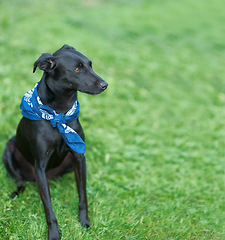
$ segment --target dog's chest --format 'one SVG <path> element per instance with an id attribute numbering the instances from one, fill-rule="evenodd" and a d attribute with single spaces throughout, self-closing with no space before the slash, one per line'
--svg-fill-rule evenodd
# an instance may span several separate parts
<path id="1" fill-rule="evenodd" d="M 47 166 L 47 170 L 50 169 L 55 168 L 60 165 L 63 161 L 65 157 L 69 151 L 69 147 L 68 146 L 64 141 L 61 135 L 60 134 L 56 134 L 58 135 L 57 138 L 56 138 L 49 140 L 49 146 L 47 150 L 46 148 L 46 156 Z M 55 130 L 57 131 L 56 128 Z"/>

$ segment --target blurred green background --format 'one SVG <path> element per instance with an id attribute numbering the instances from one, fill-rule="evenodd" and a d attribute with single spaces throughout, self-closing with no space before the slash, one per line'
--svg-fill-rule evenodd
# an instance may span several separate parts
<path id="1" fill-rule="evenodd" d="M 224 80 L 225 72 L 225 10 L 223 1 L 217 0 L 198 1 L 190 0 L 172 0 L 168 1 L 156 0 L 117 0 L 113 1 L 93 0 L 82 1 L 72 0 L 38 0 L 1 0 L 0 5 L 0 149 L 1 156 L 8 138 L 14 135 L 21 115 L 19 107 L 22 96 L 41 78 L 42 72 L 32 73 L 33 64 L 43 52 L 52 53 L 66 43 L 74 47 L 92 60 L 94 70 L 110 84 L 107 91 L 97 96 L 79 94 L 81 109 L 80 119 L 85 131 L 87 143 L 87 159 L 89 214 L 92 227 L 88 230 L 83 229 L 78 222 L 78 200 L 73 174 L 68 174 L 59 180 L 50 182 L 53 207 L 62 233 L 62 239 L 213 239 L 225 239 L 225 162 L 225 84 Z M 0 165 L 0 239 L 47 239 L 47 228 L 42 204 L 35 183 L 28 183 L 26 191 L 18 198 L 11 200 L 8 194 L 15 190 L 16 185 L 7 175 L 2 162 Z"/>

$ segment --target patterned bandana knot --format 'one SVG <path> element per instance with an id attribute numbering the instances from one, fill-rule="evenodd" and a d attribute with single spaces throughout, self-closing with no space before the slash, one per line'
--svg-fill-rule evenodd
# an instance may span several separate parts
<path id="1" fill-rule="evenodd" d="M 59 113 L 59 114 L 55 116 L 56 117 L 50 120 L 52 126 L 55 127 L 57 126 L 57 122 L 58 123 L 66 124 L 67 122 L 65 118 L 65 115 L 63 113 Z"/>
<path id="2" fill-rule="evenodd" d="M 49 106 L 43 105 L 37 91 L 38 82 L 33 89 L 29 91 L 23 96 L 22 101 L 20 107 L 22 111 L 22 115 L 27 118 L 33 120 L 42 120 L 50 121 L 52 127 L 57 127 L 65 142 L 69 147 L 78 153 L 83 154 L 85 153 L 85 144 L 77 132 L 68 126 L 67 123 L 74 120 L 78 118 L 79 112 L 79 102 L 76 100 L 74 104 L 70 110 L 66 113 L 57 113 L 51 108 Z"/>

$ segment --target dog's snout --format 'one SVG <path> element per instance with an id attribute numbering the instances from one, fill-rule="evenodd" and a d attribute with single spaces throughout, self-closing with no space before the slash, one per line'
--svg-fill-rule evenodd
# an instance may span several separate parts
<path id="1" fill-rule="evenodd" d="M 100 83 L 100 87 L 104 90 L 108 87 L 108 83 L 104 81 L 103 81 L 101 82 Z"/>

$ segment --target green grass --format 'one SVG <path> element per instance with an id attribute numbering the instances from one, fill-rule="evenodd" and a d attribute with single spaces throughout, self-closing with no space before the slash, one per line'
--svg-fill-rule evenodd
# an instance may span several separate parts
<path id="1" fill-rule="evenodd" d="M 32 75 L 33 62 L 44 52 L 53 52 L 66 43 L 73 46 L 93 60 L 93 67 L 109 84 L 107 91 L 97 96 L 79 95 L 81 110 L 80 118 L 86 134 L 87 146 L 88 194 L 91 228 L 87 230 L 81 227 L 77 219 L 78 213 L 78 199 L 73 174 L 68 174 L 60 180 L 50 182 L 53 206 L 62 234 L 62 239 L 225 239 L 225 121 L 225 42 L 225 17 L 224 2 L 217 0 L 182 0 L 159 1 L 153 0 L 109 1 L 97 0 L 84 2 L 71 0 L 60 1 L 2 0 L 0 4 L 0 141 L 0 151 L 1 155 L 7 140 L 15 133 L 17 124 L 21 116 L 19 106 L 22 96 L 41 78 L 41 70 Z M 6 174 L 3 164 L 0 162 L 0 239 L 47 239 L 47 228 L 42 204 L 35 183 L 28 183 L 26 191 L 18 198 L 11 200 L 8 196 L 15 188 L 15 183 Z"/>

